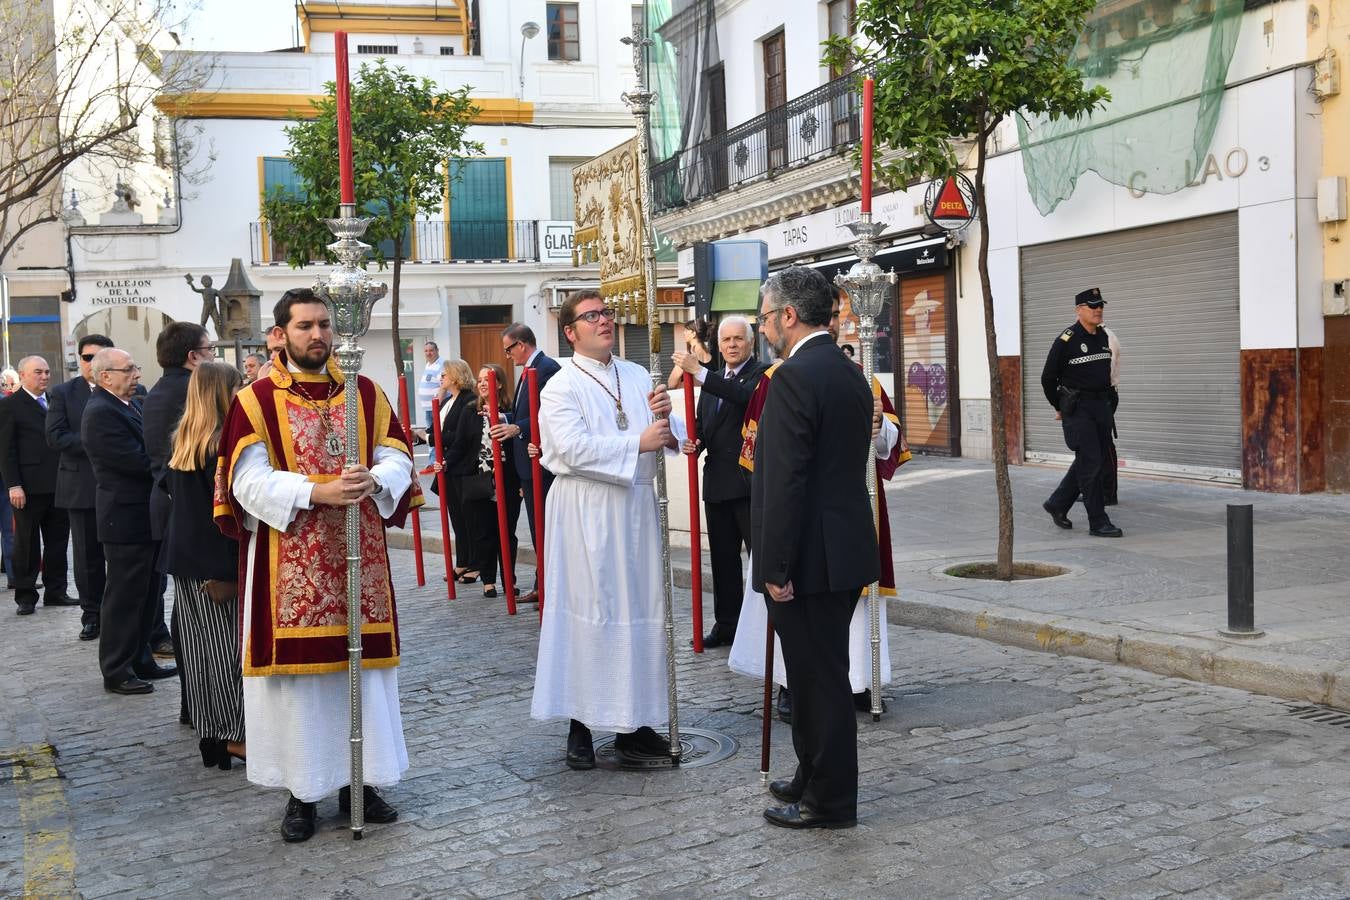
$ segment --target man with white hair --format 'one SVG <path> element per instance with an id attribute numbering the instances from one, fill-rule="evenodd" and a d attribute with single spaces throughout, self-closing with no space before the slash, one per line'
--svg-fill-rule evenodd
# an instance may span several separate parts
<path id="1" fill-rule="evenodd" d="M 704 368 L 693 355 L 679 350 L 672 355 L 676 365 L 694 376 L 694 381 L 703 387 L 696 414 L 698 440 L 692 452 L 707 451 L 702 480 L 706 527 L 713 575 L 715 623 L 704 641 L 704 647 L 730 646 L 734 640 L 744 595 L 742 548 L 750 549 L 750 474 L 739 462 L 744 414 L 765 366 L 752 357 L 754 342 L 752 325 L 746 316 L 734 315 L 721 319 L 717 339 L 723 366 L 716 370 Z"/>

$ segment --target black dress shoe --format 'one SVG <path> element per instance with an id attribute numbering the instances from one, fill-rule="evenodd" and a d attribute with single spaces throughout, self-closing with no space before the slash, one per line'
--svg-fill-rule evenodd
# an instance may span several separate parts
<path id="1" fill-rule="evenodd" d="M 100 635 L 100 625 L 91 623 L 83 625 L 79 635 L 79 640 L 84 641 L 96 640 Z"/>
<path id="2" fill-rule="evenodd" d="M 152 684 L 137 677 L 132 676 L 121 680 L 104 680 L 105 688 L 108 692 L 125 695 L 136 695 L 152 693 L 154 689 Z"/>
<path id="3" fill-rule="evenodd" d="M 594 769 L 596 764 L 592 736 L 590 730 L 580 723 L 573 720 L 568 737 L 566 759 L 566 763 L 569 768 L 576 770 L 587 770 Z"/>
<path id="4" fill-rule="evenodd" d="M 392 823 L 398 819 L 398 813 L 378 792 L 375 788 L 366 784 L 363 788 L 364 808 L 364 821 L 369 823 L 382 824 Z M 342 787 L 339 792 L 339 811 L 345 815 L 350 815 L 350 787 Z"/>
<path id="5" fill-rule="evenodd" d="M 793 829 L 821 828 L 832 829 L 853 828 L 856 824 L 856 818 L 842 818 L 823 815 L 799 802 L 780 808 L 767 808 L 763 814 L 765 819 L 776 826 Z"/>
<path id="6" fill-rule="evenodd" d="M 780 686 L 776 704 L 776 710 L 779 720 L 790 725 L 792 721 L 792 699 L 790 691 L 785 687 Z"/>
<path id="7" fill-rule="evenodd" d="M 147 680 L 157 680 L 171 677 L 177 674 L 176 666 L 160 666 L 152 663 L 152 665 L 133 669 L 137 677 Z"/>
<path id="8" fill-rule="evenodd" d="M 870 689 L 865 689 L 861 692 L 853 694 L 853 698 L 855 710 L 865 712 L 871 712 L 871 693 Z M 881 703 L 881 710 L 883 713 L 887 711 L 887 705 L 883 696 Z"/>
<path id="9" fill-rule="evenodd" d="M 669 758 L 671 751 L 669 741 L 647 726 L 643 726 L 632 733 L 619 733 L 615 735 L 614 748 L 617 755 L 624 761 L 641 763 L 660 758 Z"/>
<path id="10" fill-rule="evenodd" d="M 21 616 L 32 615 L 35 611 L 35 603 L 20 603 L 17 607 L 16 614 Z"/>
<path id="11" fill-rule="evenodd" d="M 1049 514 L 1054 524 L 1063 529 L 1072 529 L 1073 525 L 1072 521 L 1068 519 L 1066 513 L 1057 511 L 1047 501 L 1042 504 L 1043 509 Z"/>
<path id="12" fill-rule="evenodd" d="M 43 599 L 43 605 L 51 607 L 58 607 L 79 606 L 80 600 L 66 596 L 50 597 L 50 596 Z"/>
<path id="13" fill-rule="evenodd" d="M 1118 527 L 1113 524 L 1109 523 L 1099 528 L 1090 529 L 1089 535 L 1099 537 L 1118 538 L 1123 537 L 1123 531 Z"/>
<path id="14" fill-rule="evenodd" d="M 788 779 L 770 781 L 768 790 L 773 797 L 787 804 L 794 804 L 799 803 L 803 792 L 803 788 L 795 785 L 793 780 Z"/>
<path id="15" fill-rule="evenodd" d="M 284 841 L 289 843 L 302 842 L 312 837 L 315 831 L 315 816 L 316 804 L 299 801 L 292 795 L 289 799 L 280 829 Z"/>
<path id="16" fill-rule="evenodd" d="M 725 632 L 719 627 L 715 626 L 703 640 L 703 645 L 705 649 L 731 645 L 734 640 L 734 631 L 729 634 Z"/>

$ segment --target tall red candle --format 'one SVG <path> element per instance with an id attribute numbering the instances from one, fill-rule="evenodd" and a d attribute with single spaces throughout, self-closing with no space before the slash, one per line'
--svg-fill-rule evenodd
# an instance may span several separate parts
<path id="1" fill-rule="evenodd" d="M 354 182 L 352 154 L 352 137 L 348 59 L 347 33 L 339 30 L 335 35 L 337 116 L 341 198 L 342 204 L 354 204 Z"/>
<path id="2" fill-rule="evenodd" d="M 861 196 L 861 213 L 871 213 L 872 200 L 873 104 L 874 80 L 866 77 L 863 82 L 862 131 Z"/>

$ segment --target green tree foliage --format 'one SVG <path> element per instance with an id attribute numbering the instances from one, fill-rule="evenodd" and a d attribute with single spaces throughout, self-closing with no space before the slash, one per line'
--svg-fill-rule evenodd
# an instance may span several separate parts
<path id="1" fill-rule="evenodd" d="M 880 167 L 885 178 L 895 184 L 945 177 L 960 170 L 972 150 L 980 236 L 979 269 L 983 298 L 986 348 L 991 388 L 991 425 L 996 489 L 999 505 L 998 578 L 1013 577 L 1013 521 L 1003 397 L 988 266 L 989 227 L 984 178 L 990 138 L 1005 116 L 1025 114 L 1079 118 L 1110 100 L 1105 88 L 1085 88 L 1080 72 L 1070 65 L 1070 53 L 1096 0 L 864 0 L 857 7 L 853 39 L 835 37 L 826 42 L 826 64 L 871 67 L 875 73 L 874 135 L 879 149 L 894 151 Z"/>
<path id="2" fill-rule="evenodd" d="M 441 211 L 451 177 L 450 159 L 482 154 L 482 145 L 464 136 L 477 112 L 466 87 L 446 92 L 429 79 L 416 77 L 379 59 L 373 65 L 363 64 L 351 85 L 352 145 L 357 210 L 374 218 L 365 237 L 380 268 L 392 263 L 391 293 L 393 345 L 396 374 L 404 373 L 399 330 L 399 298 L 402 262 L 417 210 Z M 313 260 L 335 261 L 326 248 L 334 239 L 322 220 L 337 215 L 340 195 L 335 82 L 328 82 L 325 97 L 313 103 L 314 114 L 286 127 L 290 158 L 301 185 L 297 192 L 276 185 L 264 200 L 262 212 L 274 237 L 286 248 L 287 263 L 298 268 Z"/>

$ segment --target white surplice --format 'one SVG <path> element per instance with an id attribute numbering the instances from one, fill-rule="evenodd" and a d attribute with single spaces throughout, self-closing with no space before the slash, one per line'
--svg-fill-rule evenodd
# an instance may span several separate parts
<path id="1" fill-rule="evenodd" d="M 764 678 L 765 643 L 767 624 L 766 597 L 754 589 L 752 581 L 753 561 L 752 556 L 746 569 L 743 601 L 734 641 L 728 659 L 728 665 L 731 670 L 760 680 Z M 849 627 L 849 677 L 853 692 L 858 693 L 871 687 L 872 666 L 870 603 L 865 590 L 855 608 Z M 878 595 L 881 620 L 880 638 L 881 684 L 889 684 L 892 679 L 886 611 L 886 597 Z M 877 456 L 883 459 L 889 456 L 899 437 L 898 428 L 888 419 L 884 419 L 875 443 Z M 773 681 L 780 686 L 787 685 L 781 644 L 775 634 Z M 890 552 L 890 547 L 884 547 L 881 552 Z"/>
<path id="2" fill-rule="evenodd" d="M 314 803 L 350 784 L 350 708 L 348 675 L 345 671 L 325 674 L 248 677 L 243 678 L 249 782 L 268 787 L 287 788 L 297 799 Z M 310 497 L 313 485 L 303 474 L 273 470 L 263 443 L 253 443 L 241 453 L 233 475 L 233 494 L 247 514 L 247 585 L 253 583 L 258 520 L 279 531 L 289 527 L 299 510 L 311 508 Z M 409 765 L 402 727 L 398 691 L 397 667 L 361 670 L 363 755 L 364 782 L 381 788 L 396 784 Z M 412 461 L 405 453 L 389 447 L 376 446 L 371 472 L 384 487 L 373 499 L 382 518 L 392 514 L 412 481 Z M 247 589 L 242 593 L 244 633 L 241 648 L 248 643 L 253 599 Z"/>
<path id="3" fill-rule="evenodd" d="M 564 361 L 540 395 L 541 463 L 555 475 L 545 510 L 545 600 L 531 713 L 534 719 L 573 718 L 594 729 L 630 732 L 644 725 L 660 728 L 668 718 L 660 530 L 654 482 L 656 453 L 638 453 L 639 437 L 652 420 L 646 399 L 653 386 L 649 373 L 636 364 L 615 358 L 605 365 L 578 354 Z M 618 429 L 615 398 L 620 395 L 629 422 L 626 431 Z"/>

